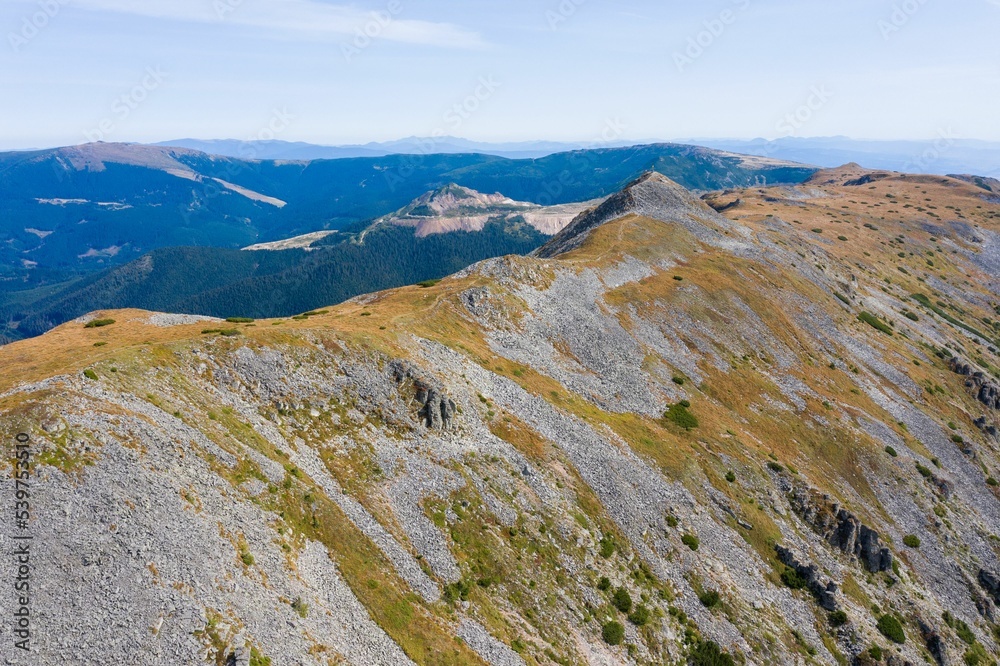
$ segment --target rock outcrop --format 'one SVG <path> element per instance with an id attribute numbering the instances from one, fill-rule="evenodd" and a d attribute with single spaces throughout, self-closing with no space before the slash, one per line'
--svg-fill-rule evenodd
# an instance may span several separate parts
<path id="1" fill-rule="evenodd" d="M 978 575 L 978 581 L 985 591 L 989 593 L 995 602 L 1000 606 L 1000 575 L 982 568 Z"/>
<path id="2" fill-rule="evenodd" d="M 779 559 L 782 563 L 796 571 L 806 582 L 807 588 L 813 593 L 821 607 L 828 611 L 835 611 L 839 609 L 839 604 L 837 597 L 839 590 L 838 584 L 828 577 L 824 575 L 817 565 L 803 562 L 801 558 L 793 551 L 778 544 L 775 548 Z"/>
<path id="3" fill-rule="evenodd" d="M 441 384 L 421 374 L 414 368 L 405 362 L 397 361 L 392 364 L 392 371 L 397 383 L 403 386 L 408 386 L 413 392 L 413 397 L 418 406 L 418 414 L 428 429 L 445 431 L 453 429 L 457 412 L 457 407 L 455 403 L 446 393 Z"/>
<path id="4" fill-rule="evenodd" d="M 988 377 L 986 373 L 968 361 L 958 356 L 949 358 L 949 366 L 952 371 L 967 378 L 965 384 L 979 401 L 991 409 L 1000 410 L 1000 386 Z"/>
<path id="5" fill-rule="evenodd" d="M 789 495 L 790 503 L 797 514 L 831 545 L 845 553 L 857 557 L 869 572 L 887 571 L 892 568 L 892 555 L 890 550 L 882 544 L 879 534 L 864 524 L 854 515 L 828 496 L 803 485 L 797 485 Z"/>

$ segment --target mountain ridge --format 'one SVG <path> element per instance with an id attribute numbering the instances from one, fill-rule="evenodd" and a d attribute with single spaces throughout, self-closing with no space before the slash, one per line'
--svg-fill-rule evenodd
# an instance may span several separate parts
<path id="1" fill-rule="evenodd" d="M 100 311 L 36 338 L 0 348 L 0 430 L 29 433 L 37 458 L 34 538 L 49 554 L 36 573 L 62 593 L 35 597 L 40 663 L 60 663 L 67 645 L 81 663 L 124 653 L 147 654 L 153 663 L 222 661 L 252 652 L 278 663 L 457 664 L 838 663 L 970 662 L 998 653 L 1000 606 L 1000 444 L 995 434 L 1000 415 L 980 390 L 1000 376 L 1000 288 L 990 268 L 1000 255 L 1000 207 L 974 184 L 942 177 L 862 173 L 851 167 L 799 185 L 734 189 L 671 200 L 674 185 L 655 176 L 630 185 L 624 214 L 587 227 L 583 240 L 555 258 L 509 256 L 485 260 L 437 282 L 360 296 L 335 307 L 279 321 L 214 322 L 136 311 Z M 95 620 L 64 627 L 65 608 L 85 599 Z M 98 592 L 108 579 L 120 581 L 122 604 Z"/>

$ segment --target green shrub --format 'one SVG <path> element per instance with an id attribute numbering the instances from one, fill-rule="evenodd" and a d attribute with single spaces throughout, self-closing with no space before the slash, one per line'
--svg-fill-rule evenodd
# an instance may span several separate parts
<path id="1" fill-rule="evenodd" d="M 689 431 L 699 426 L 699 421 L 689 410 L 690 402 L 686 405 L 682 402 L 670 407 L 664 415 L 665 419 L 686 430 Z"/>
<path id="2" fill-rule="evenodd" d="M 798 571 L 791 567 L 786 566 L 780 576 L 783 583 L 788 587 L 795 590 L 800 590 L 805 588 L 807 584 L 806 580 Z"/>
<path id="3" fill-rule="evenodd" d="M 952 439 L 953 443 L 960 444 L 964 443 L 964 438 L 961 436 L 956 434 L 951 436 L 951 441 Z"/>
<path id="4" fill-rule="evenodd" d="M 614 593 L 612 597 L 612 605 L 623 613 L 628 613 L 632 608 L 633 603 L 630 595 L 626 589 L 620 586 Z"/>
<path id="5" fill-rule="evenodd" d="M 906 640 L 905 632 L 901 623 L 895 616 L 885 614 L 878 619 L 877 628 L 882 635 L 893 642 L 899 644 L 904 644 Z"/>
<path id="6" fill-rule="evenodd" d="M 605 643 L 612 646 L 616 646 L 621 644 L 624 638 L 624 626 L 617 622 L 611 621 L 602 626 L 602 637 Z"/>
<path id="7" fill-rule="evenodd" d="M 828 619 L 831 627 L 837 628 L 842 626 L 848 622 L 848 615 L 842 610 L 838 610 L 829 614 Z"/>
<path id="8" fill-rule="evenodd" d="M 666 521 L 668 526 L 673 528 L 678 526 L 679 522 L 676 516 L 672 514 L 668 514 L 666 517 Z"/>
<path id="9" fill-rule="evenodd" d="M 919 316 L 911 311 L 904 312 L 904 316 L 912 321 L 917 322 L 919 321 Z"/>
<path id="10" fill-rule="evenodd" d="M 684 385 L 686 381 L 684 377 L 676 376 L 672 378 L 672 382 L 680 386 Z"/>
<path id="11" fill-rule="evenodd" d="M 301 597 L 297 597 L 291 604 L 292 609 L 304 619 L 308 616 L 309 606 Z"/>
<path id="12" fill-rule="evenodd" d="M 987 478 L 986 482 L 988 486 L 993 487 L 997 487 L 1000 483 L 997 479 L 991 476 Z"/>
<path id="13" fill-rule="evenodd" d="M 722 651 L 720 647 L 715 642 L 709 641 L 699 641 L 692 650 L 689 656 L 689 664 L 692 666 L 736 666 L 732 656 Z"/>
<path id="14" fill-rule="evenodd" d="M 875 661 L 880 662 L 883 658 L 883 651 L 881 647 L 877 645 L 873 645 L 869 648 L 868 653 Z"/>
<path id="15" fill-rule="evenodd" d="M 441 279 L 431 279 L 416 283 L 419 288 L 429 288 L 435 286 L 441 282 Z"/>
<path id="16" fill-rule="evenodd" d="M 886 446 L 885 448 L 885 452 L 892 457 L 898 457 L 898 452 L 891 446 Z"/>
<path id="17" fill-rule="evenodd" d="M 255 559 L 252 553 L 248 551 L 241 552 L 241 559 L 243 563 L 247 566 L 251 566 L 255 563 Z"/>
<path id="18" fill-rule="evenodd" d="M 710 590 L 702 593 L 699 597 L 699 601 L 707 608 L 714 608 L 721 602 L 721 598 L 718 592 L 714 590 Z"/>
<path id="19" fill-rule="evenodd" d="M 920 547 L 922 541 L 916 535 L 907 535 L 903 538 L 903 542 L 907 547 L 916 549 Z"/>
<path id="20" fill-rule="evenodd" d="M 252 323 L 256 321 L 252 318 L 238 317 L 228 317 L 225 321 L 229 323 Z"/>
<path id="21" fill-rule="evenodd" d="M 917 461 L 916 466 L 917 471 L 925 478 L 930 478 L 933 474 L 931 470 L 925 466 L 918 462 Z"/>
<path id="22" fill-rule="evenodd" d="M 698 537 L 692 534 L 684 534 L 681 539 L 682 543 L 687 546 L 693 551 L 697 551 L 700 545 Z"/>
<path id="23" fill-rule="evenodd" d="M 870 313 L 866 312 L 862 312 L 858 317 L 859 320 L 881 332 L 891 336 L 894 334 L 891 328 L 886 324 Z"/>
<path id="24" fill-rule="evenodd" d="M 736 476 L 734 472 L 732 471 L 728 471 L 725 477 L 726 479 L 729 483 L 734 483 L 736 480 Z"/>
<path id="25" fill-rule="evenodd" d="M 220 331 L 220 335 L 227 337 L 234 337 L 240 335 L 240 332 L 236 329 L 225 329 Z"/>
<path id="26" fill-rule="evenodd" d="M 780 473 L 784 471 L 784 466 L 779 463 L 771 461 L 767 463 L 768 468 L 775 472 Z"/>
<path id="27" fill-rule="evenodd" d="M 463 580 L 445 586 L 443 597 L 449 603 L 453 603 L 459 600 L 467 601 L 471 591 L 471 587 L 469 583 Z"/>
<path id="28" fill-rule="evenodd" d="M 605 576 L 602 576 L 599 581 L 597 585 L 597 589 L 601 591 L 605 591 L 609 590 L 611 586 L 611 582 L 609 578 Z"/>
<path id="29" fill-rule="evenodd" d="M 628 617 L 628 619 L 634 626 L 643 626 L 647 624 L 652 616 L 650 612 L 644 605 L 638 605 L 635 609 Z"/>
<path id="30" fill-rule="evenodd" d="M 102 347 L 108 345 L 107 341 L 101 341 L 94 343 L 93 347 Z"/>
<path id="31" fill-rule="evenodd" d="M 604 558 L 609 558 L 613 556 L 616 549 L 616 544 L 612 535 L 607 534 L 602 537 L 599 543 L 599 554 Z"/>
<path id="32" fill-rule="evenodd" d="M 109 326 L 116 323 L 116 320 L 108 318 L 103 319 L 96 319 L 89 322 L 84 327 L 90 329 L 95 328 L 99 328 Z"/>
<path id="33" fill-rule="evenodd" d="M 945 611 L 942 616 L 946 624 L 955 631 L 959 638 L 968 645 L 973 645 L 976 641 L 976 637 L 968 625 L 963 620 L 953 617 L 949 611 Z"/>
<path id="34" fill-rule="evenodd" d="M 87 378 L 94 381 L 98 380 L 98 376 L 94 370 L 90 369 L 86 369 L 83 374 Z"/>

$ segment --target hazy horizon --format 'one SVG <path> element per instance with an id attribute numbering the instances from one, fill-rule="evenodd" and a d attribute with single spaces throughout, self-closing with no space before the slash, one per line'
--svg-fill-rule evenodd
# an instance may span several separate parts
<path id="1" fill-rule="evenodd" d="M 872 140 L 934 140 L 943 135 L 1000 142 L 995 116 L 1000 104 L 1000 44 L 990 34 L 1000 15 L 1000 0 L 958 0 L 948 5 L 921 0 L 825 3 L 784 0 L 722 0 L 699 4 L 637 1 L 606 6 L 587 0 L 460 3 L 435 0 L 412 7 L 401 0 L 344 4 L 314 0 L 10 0 L 0 5 L 0 81 L 7 93 L 1 106 L 0 146 L 10 149 L 75 145 L 92 140 L 149 143 L 193 137 L 298 141 L 328 146 L 353 145 L 418 136 L 460 135 L 479 142 L 648 142 L 650 137 L 753 138 L 864 136 Z"/>

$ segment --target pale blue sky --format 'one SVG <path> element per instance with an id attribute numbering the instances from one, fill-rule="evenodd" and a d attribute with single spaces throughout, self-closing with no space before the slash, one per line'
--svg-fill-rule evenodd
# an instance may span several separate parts
<path id="1" fill-rule="evenodd" d="M 116 141 L 156 141 L 177 138 L 269 138 L 268 125 L 279 130 L 274 138 L 336 144 L 445 133 L 483 141 L 633 139 L 707 137 L 851 136 L 857 138 L 934 138 L 943 132 L 962 138 L 1000 140 L 1000 0 L 614 0 L 384 0 L 346 4 L 324 0 L 1 0 L 0 11 L 0 149 L 83 143 L 88 137 Z M 356 28 L 375 33 L 370 45 L 353 45 Z M 700 36 L 703 47 L 684 52 Z M 371 12 L 382 12 L 382 26 Z"/>

